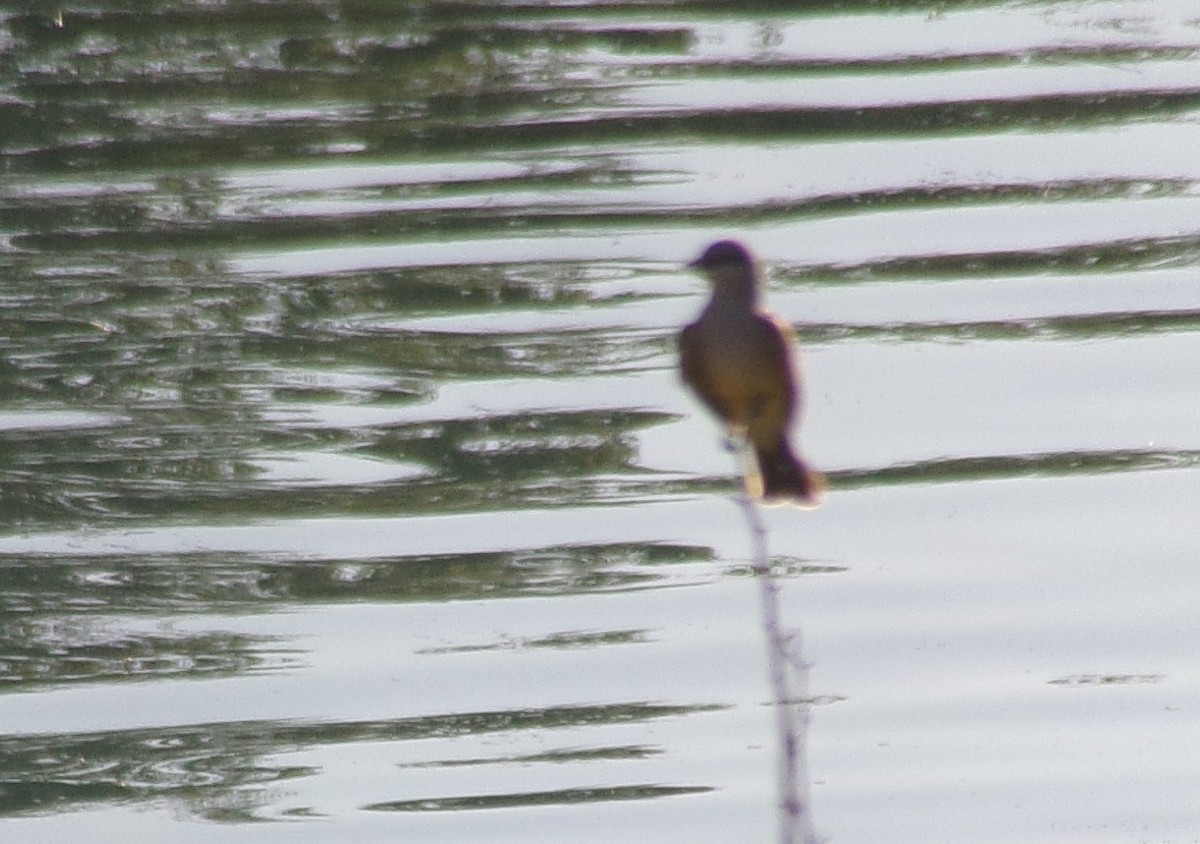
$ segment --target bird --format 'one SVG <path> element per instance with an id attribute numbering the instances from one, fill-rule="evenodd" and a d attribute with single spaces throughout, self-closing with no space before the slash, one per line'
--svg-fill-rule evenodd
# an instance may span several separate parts
<path id="1" fill-rule="evenodd" d="M 686 266 L 703 272 L 711 286 L 711 297 L 697 319 L 684 327 L 677 338 L 682 379 L 725 426 L 730 437 L 749 446 L 755 456 L 745 475 L 746 493 L 767 503 L 791 503 L 807 508 L 819 505 L 826 485 L 823 476 L 806 465 L 790 443 L 791 432 L 802 407 L 802 379 L 792 328 L 762 306 L 758 267 L 746 247 L 736 240 L 719 240 Z"/>

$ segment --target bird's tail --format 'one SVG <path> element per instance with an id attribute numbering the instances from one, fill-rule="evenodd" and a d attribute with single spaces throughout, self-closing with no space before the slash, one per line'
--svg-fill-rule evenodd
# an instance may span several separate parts
<path id="1" fill-rule="evenodd" d="M 758 490 L 751 481 L 751 494 L 757 492 L 768 502 L 784 503 L 789 502 L 808 508 L 815 507 L 820 504 L 825 488 L 825 480 L 821 474 L 809 468 L 796 455 L 787 441 L 783 438 L 766 446 L 755 444 L 754 450 L 758 466 Z"/>

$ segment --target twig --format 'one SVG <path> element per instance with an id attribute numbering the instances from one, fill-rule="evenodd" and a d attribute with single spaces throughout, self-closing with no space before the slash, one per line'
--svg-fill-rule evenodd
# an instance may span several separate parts
<path id="1" fill-rule="evenodd" d="M 799 630 L 785 631 L 781 620 L 780 583 L 771 566 L 768 551 L 768 533 L 755 500 L 744 494 L 738 497 L 750 531 L 753 553 L 753 569 L 760 586 L 761 620 L 767 646 L 768 665 L 775 712 L 778 747 L 779 844 L 817 844 L 821 841 L 812 825 L 809 809 L 805 746 L 804 741 L 809 717 L 807 695 L 808 664 L 802 657 L 802 642 Z"/>

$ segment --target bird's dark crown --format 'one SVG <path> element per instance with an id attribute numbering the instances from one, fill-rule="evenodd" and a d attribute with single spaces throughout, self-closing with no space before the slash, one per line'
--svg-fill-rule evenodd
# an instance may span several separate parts
<path id="1" fill-rule="evenodd" d="M 690 263 L 689 267 L 706 269 L 726 265 L 748 266 L 753 262 L 747 249 L 739 242 L 727 239 L 716 242 L 711 245 L 696 259 Z"/>

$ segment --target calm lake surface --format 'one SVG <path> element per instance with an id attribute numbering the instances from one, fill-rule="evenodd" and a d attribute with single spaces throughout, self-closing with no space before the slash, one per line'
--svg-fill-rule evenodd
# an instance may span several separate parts
<path id="1" fill-rule="evenodd" d="M 768 267 L 768 301 L 800 334 L 809 386 L 801 447 L 831 483 L 820 510 L 764 509 L 787 624 L 803 635 L 809 714 L 804 751 L 812 828 L 833 842 L 1200 842 L 1200 7 L 1192 0 L 1061 2 L 760 2 L 388 2 L 369 0 L 96 3 L 0 3 L 0 832 L 3 842 L 455 842 L 774 841 L 776 740 L 749 533 L 735 499 L 738 466 L 675 373 L 675 333 L 705 302 L 704 283 L 681 266 L 717 237 L 742 237 Z"/>

